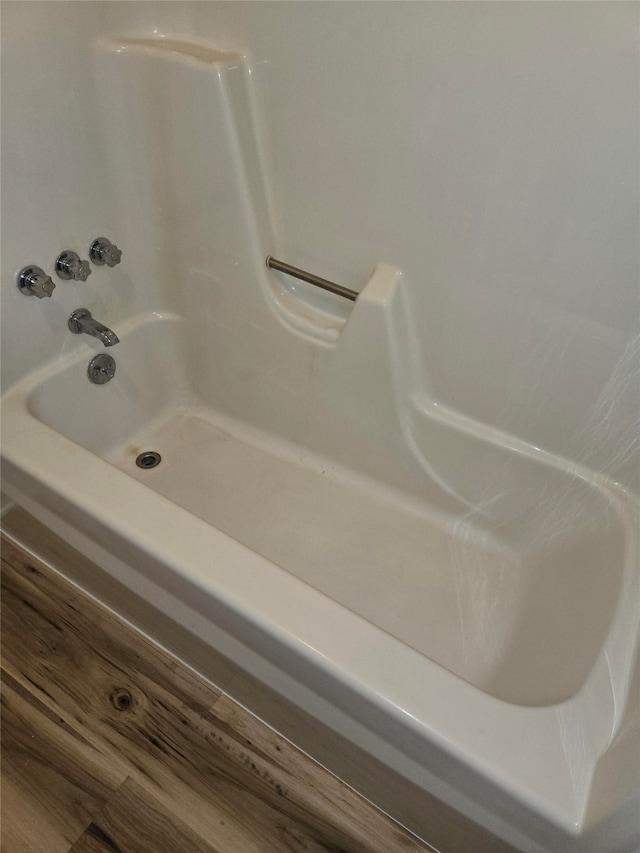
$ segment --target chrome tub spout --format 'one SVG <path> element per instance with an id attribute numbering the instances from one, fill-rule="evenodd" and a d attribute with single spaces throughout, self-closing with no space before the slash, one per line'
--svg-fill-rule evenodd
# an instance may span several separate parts
<path id="1" fill-rule="evenodd" d="M 86 308 L 79 308 L 72 312 L 69 318 L 68 324 L 69 330 L 75 334 L 85 333 L 98 339 L 107 347 L 113 346 L 119 342 L 119 338 L 112 330 L 93 319 L 91 313 Z"/>

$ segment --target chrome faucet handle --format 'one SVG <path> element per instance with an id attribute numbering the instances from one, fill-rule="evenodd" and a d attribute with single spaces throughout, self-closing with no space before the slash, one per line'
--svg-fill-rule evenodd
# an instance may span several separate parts
<path id="1" fill-rule="evenodd" d="M 50 277 L 40 267 L 33 265 L 28 265 L 19 272 L 17 278 L 17 285 L 21 292 L 26 295 L 35 296 L 39 298 L 51 297 L 55 285 Z"/>
<path id="2" fill-rule="evenodd" d="M 90 247 L 89 254 L 91 261 L 97 265 L 105 265 L 112 267 L 120 263 L 122 254 L 121 250 L 106 238 L 102 237 L 93 241 Z"/>
<path id="3" fill-rule="evenodd" d="M 65 250 L 57 258 L 55 264 L 55 270 L 58 276 L 65 280 L 72 280 L 85 282 L 92 271 L 88 261 L 80 259 L 76 252 Z"/>

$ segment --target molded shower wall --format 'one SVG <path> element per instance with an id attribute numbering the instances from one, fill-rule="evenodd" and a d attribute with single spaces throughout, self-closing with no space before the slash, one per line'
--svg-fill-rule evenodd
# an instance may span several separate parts
<path id="1" fill-rule="evenodd" d="M 256 101 L 260 107 L 274 251 L 289 261 L 360 290 L 379 259 L 401 268 L 419 338 L 420 354 L 434 399 L 488 425 L 593 468 L 638 490 L 639 473 L 634 449 L 640 395 L 639 346 L 638 60 L 639 8 L 634 4 L 426 3 L 10 2 L 2 3 L 2 332 L 4 389 L 41 362 L 79 344 L 66 333 L 66 315 L 83 303 L 112 328 L 134 311 L 175 309 L 180 304 L 167 203 L 151 191 L 149 177 L 162 172 L 162 163 L 114 163 L 112 139 L 120 117 L 101 86 L 93 45 L 102 38 L 198 37 L 223 50 L 247 51 Z M 28 261 L 50 270 L 60 249 L 75 249 L 84 257 L 92 237 L 105 235 L 122 247 L 124 262 L 116 269 L 95 268 L 87 284 L 61 282 L 50 300 L 28 300 L 15 289 L 15 272 Z M 169 112 L 156 120 L 159 133 L 174 120 Z"/>

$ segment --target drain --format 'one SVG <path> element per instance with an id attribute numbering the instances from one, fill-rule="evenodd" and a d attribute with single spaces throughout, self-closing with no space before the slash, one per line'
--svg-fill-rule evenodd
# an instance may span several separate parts
<path id="1" fill-rule="evenodd" d="M 161 457 L 159 453 L 152 451 L 147 451 L 138 455 L 136 459 L 136 465 L 141 468 L 148 469 L 156 467 L 161 462 Z"/>

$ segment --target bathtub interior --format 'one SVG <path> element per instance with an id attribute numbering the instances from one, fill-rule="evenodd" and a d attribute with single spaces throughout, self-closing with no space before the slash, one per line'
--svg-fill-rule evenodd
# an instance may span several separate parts
<path id="1" fill-rule="evenodd" d="M 86 354 L 76 352 L 62 369 L 52 369 L 28 395 L 28 411 L 40 421 L 253 550 L 489 694 L 515 704 L 539 706 L 565 701 L 580 689 L 596 661 L 615 612 L 626 555 L 626 531 L 622 520 L 603 492 L 583 478 L 500 446 L 474 440 L 463 434 L 458 436 L 470 477 L 466 495 L 453 475 L 454 488 L 437 484 L 405 441 L 399 420 L 392 434 L 400 469 L 410 473 L 404 489 L 383 479 L 378 468 L 346 463 L 317 446 L 280 435 L 226 410 L 213 396 L 203 397 L 197 366 L 207 359 L 206 339 L 192 335 L 192 321 L 179 317 L 146 315 L 132 320 L 120 330 L 121 343 L 113 350 L 117 365 L 115 378 L 105 386 L 91 385 L 85 376 Z M 146 450 L 159 452 L 163 461 L 154 469 L 140 469 L 134 460 Z M 241 376 L 234 376 L 233 359 L 226 359 L 225 386 L 235 379 L 234 400 L 238 406 Z M 448 449 L 436 432 L 429 437 L 432 456 L 444 457 Z M 319 345 L 289 333 L 293 360 L 301 349 Z M 304 391 L 288 384 L 279 393 L 285 409 L 287 396 Z M 275 320 L 272 331 L 282 339 L 281 323 Z M 246 403 L 248 414 L 255 402 L 249 394 Z M 379 455 L 392 452 L 381 441 Z M 203 342 L 200 354 L 193 340 Z"/>

